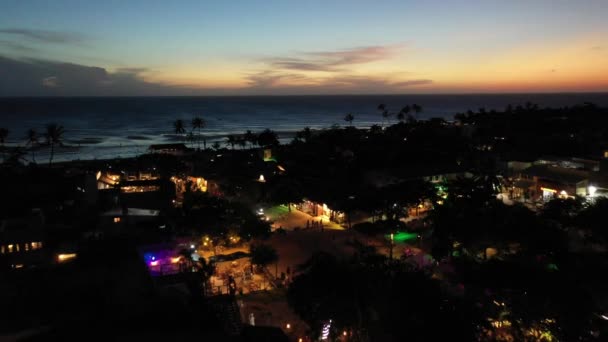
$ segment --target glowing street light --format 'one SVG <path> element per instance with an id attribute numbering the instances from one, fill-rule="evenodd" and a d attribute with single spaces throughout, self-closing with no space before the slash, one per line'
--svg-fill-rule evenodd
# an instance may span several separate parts
<path id="1" fill-rule="evenodd" d="M 593 197 L 595 194 L 597 190 L 597 188 L 595 186 L 591 185 L 588 188 L 588 192 L 589 196 Z"/>

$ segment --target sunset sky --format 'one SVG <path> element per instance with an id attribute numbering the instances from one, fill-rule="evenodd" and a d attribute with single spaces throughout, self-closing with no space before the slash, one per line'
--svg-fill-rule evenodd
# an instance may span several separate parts
<path id="1" fill-rule="evenodd" d="M 608 91 L 608 1 L 597 0 L 423 1 L 315 1 L 134 1 L 47 1 L 3 0 L 0 4 L 0 96 L 45 95 L 185 95 L 436 93 Z"/>

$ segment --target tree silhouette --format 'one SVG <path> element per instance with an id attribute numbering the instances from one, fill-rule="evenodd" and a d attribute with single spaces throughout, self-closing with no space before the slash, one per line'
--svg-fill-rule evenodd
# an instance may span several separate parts
<path id="1" fill-rule="evenodd" d="M 417 121 L 418 117 L 418 114 L 423 111 L 423 109 L 420 105 L 416 104 L 412 104 L 412 106 L 411 107 L 415 114 L 415 118 Z"/>
<path id="2" fill-rule="evenodd" d="M 49 160 L 49 166 L 51 166 L 54 155 L 54 151 L 55 145 L 63 145 L 63 136 L 65 132 L 64 127 L 55 123 L 51 123 L 46 126 L 46 132 L 45 136 L 47 144 L 50 145 L 51 148 Z"/>
<path id="3" fill-rule="evenodd" d="M 350 113 L 349 113 L 345 115 L 344 120 L 349 123 L 350 126 L 352 126 L 352 123 L 354 119 L 354 116 Z"/>
<path id="4" fill-rule="evenodd" d="M 305 142 L 310 142 L 310 141 L 312 137 L 312 130 L 309 128 L 311 127 L 306 127 L 300 131 L 299 130 L 296 134 L 296 138 Z"/>
<path id="5" fill-rule="evenodd" d="M 349 331 L 348 341 L 440 341 L 451 340 L 474 341 L 475 328 L 472 310 L 458 300 L 443 293 L 438 282 L 398 261 L 388 262 L 385 257 L 369 252 L 363 251 L 350 260 L 340 260 L 328 253 L 318 253 L 298 268 L 302 272 L 295 277 L 288 289 L 287 298 L 290 306 L 311 328 L 315 335 L 320 332 L 324 323 L 331 319 L 334 332 Z"/>
<path id="6" fill-rule="evenodd" d="M 407 105 L 401 109 L 397 115 L 397 119 L 402 123 L 409 114 L 411 110 L 410 106 L 408 105 Z"/>
<path id="7" fill-rule="evenodd" d="M 244 140 L 249 143 L 251 147 L 255 146 L 257 143 L 257 136 L 251 130 L 247 130 L 244 135 Z"/>
<path id="8" fill-rule="evenodd" d="M 192 121 L 192 126 L 193 130 L 196 129 L 198 130 L 197 140 L 198 144 L 198 150 L 200 150 L 200 142 L 201 136 L 200 131 L 206 127 L 206 123 L 205 120 L 199 117 L 195 117 Z M 204 147 L 206 150 L 206 142 L 204 138 L 203 137 L 204 143 Z"/>
<path id="9" fill-rule="evenodd" d="M 265 244 L 253 244 L 250 248 L 251 263 L 258 266 L 265 267 L 270 264 L 275 263 L 275 278 L 277 274 L 278 262 L 279 257 L 277 251 L 272 246 Z"/>
<path id="10" fill-rule="evenodd" d="M 38 133 L 33 129 L 29 129 L 26 134 L 27 141 L 26 145 L 30 145 L 30 149 L 32 154 L 32 160 L 35 164 L 35 148 L 38 144 Z"/>
<path id="11" fill-rule="evenodd" d="M 5 128 L 0 128 L 0 148 L 2 149 L 3 157 L 3 161 L 5 158 L 5 145 L 4 145 L 9 133 L 9 130 Z"/>
<path id="12" fill-rule="evenodd" d="M 277 134 L 273 131 L 269 129 L 265 129 L 265 130 L 258 134 L 257 139 L 259 145 L 263 147 L 277 146 L 279 143 Z"/>
<path id="13" fill-rule="evenodd" d="M 226 138 L 225 144 L 232 147 L 230 148 L 234 150 L 235 144 L 237 144 L 237 137 L 233 135 L 228 135 Z"/>
<path id="14" fill-rule="evenodd" d="M 381 114 L 383 120 L 382 123 L 384 126 L 385 121 L 389 120 L 390 114 L 385 104 L 379 104 L 377 108 L 378 110 Z"/>
<path id="15" fill-rule="evenodd" d="M 175 134 L 181 136 L 182 140 L 183 140 L 186 138 L 182 135 L 186 132 L 183 120 L 179 119 L 173 122 L 173 126 Z"/>

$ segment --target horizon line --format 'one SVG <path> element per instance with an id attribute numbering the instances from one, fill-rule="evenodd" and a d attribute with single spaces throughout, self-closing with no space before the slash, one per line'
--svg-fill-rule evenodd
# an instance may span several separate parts
<path id="1" fill-rule="evenodd" d="M 482 92 L 460 93 L 411 93 L 401 94 L 395 93 L 375 94 L 371 93 L 367 94 L 235 94 L 205 95 L 30 95 L 4 96 L 0 95 L 0 99 L 40 98 L 185 98 L 208 97 L 324 97 L 355 96 L 367 97 L 376 96 L 469 96 L 473 95 L 477 96 L 506 95 L 563 95 L 608 94 L 608 90 L 604 91 L 584 91 L 530 92 Z"/>

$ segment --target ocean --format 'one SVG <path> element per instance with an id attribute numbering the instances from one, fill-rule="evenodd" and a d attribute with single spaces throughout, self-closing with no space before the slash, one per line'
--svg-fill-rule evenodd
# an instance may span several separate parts
<path id="1" fill-rule="evenodd" d="M 248 130 L 256 132 L 269 128 L 277 132 L 283 143 L 292 139 L 294 132 L 307 126 L 314 129 L 327 128 L 334 124 L 347 125 L 343 118 L 348 113 L 354 114 L 353 126 L 368 127 L 374 124 L 382 124 L 383 120 L 377 108 L 382 102 L 392 112 L 398 112 L 404 105 L 419 104 L 424 109 L 417 117 L 422 120 L 437 116 L 451 121 L 456 113 L 480 108 L 502 110 L 509 104 L 515 105 L 530 102 L 546 107 L 570 106 L 588 101 L 601 106 L 608 106 L 608 93 L 569 93 L 565 94 L 401 95 L 334 96 L 257 96 L 225 97 L 101 97 L 77 98 L 0 98 L 0 126 L 9 130 L 6 146 L 26 146 L 26 131 L 31 128 L 43 133 L 45 124 L 55 122 L 65 127 L 64 141 L 67 147 L 58 149 L 54 160 L 61 161 L 81 159 L 102 159 L 131 157 L 145 152 L 150 144 L 175 142 L 183 139 L 173 133 L 173 122 L 177 119 L 183 119 L 188 130 L 192 117 L 199 116 L 206 121 L 207 127 L 200 132 L 205 135 L 209 147 L 214 141 L 224 142 L 227 134 L 241 134 Z M 46 148 L 40 148 L 36 156 L 39 162 L 48 159 Z M 392 123 L 397 122 L 393 116 Z"/>

